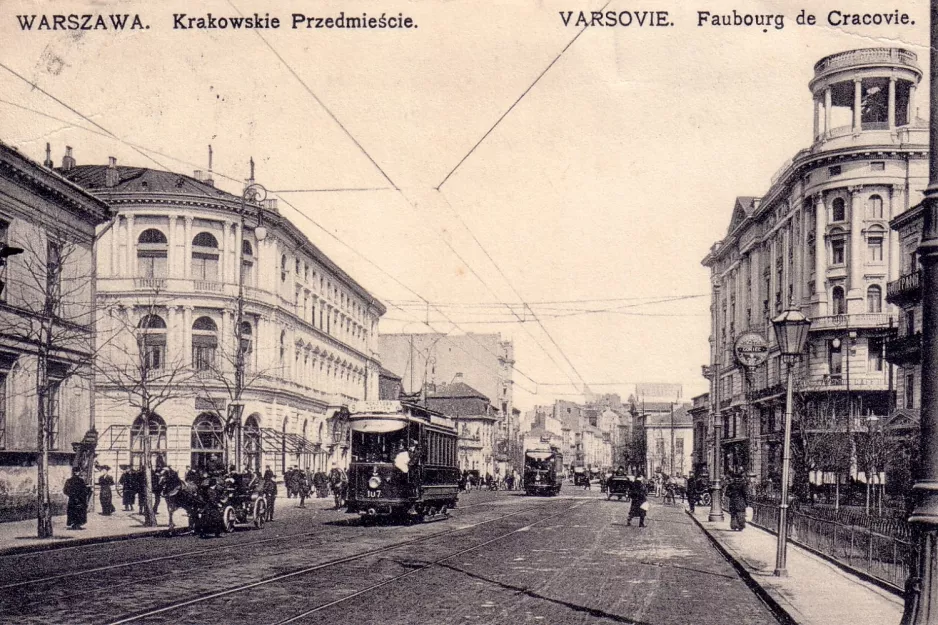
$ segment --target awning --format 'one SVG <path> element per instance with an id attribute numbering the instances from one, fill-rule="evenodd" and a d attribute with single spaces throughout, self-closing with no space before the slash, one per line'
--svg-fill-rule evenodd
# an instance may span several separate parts
<path id="1" fill-rule="evenodd" d="M 531 450 L 524 453 L 528 457 L 537 460 L 547 460 L 552 456 L 552 452 L 543 450 Z"/>
<path id="2" fill-rule="evenodd" d="M 399 418 L 390 418 L 373 415 L 365 418 L 355 417 L 350 419 L 350 425 L 352 430 L 357 432 L 376 433 L 383 433 L 397 431 L 403 429 L 406 424 L 406 420 Z"/>
<path id="3" fill-rule="evenodd" d="M 263 448 L 267 451 L 275 452 L 284 451 L 288 454 L 320 453 L 321 446 L 299 435 L 288 433 L 284 433 L 272 428 L 260 428 L 263 444 Z"/>

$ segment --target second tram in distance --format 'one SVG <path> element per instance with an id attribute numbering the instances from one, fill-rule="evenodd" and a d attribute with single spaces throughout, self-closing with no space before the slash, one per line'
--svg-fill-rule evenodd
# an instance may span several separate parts
<path id="1" fill-rule="evenodd" d="M 563 457 L 558 447 L 545 445 L 545 448 L 531 449 L 524 451 L 524 490 L 527 495 L 557 495 L 560 491 L 562 483 L 563 467 Z"/>
<path id="2" fill-rule="evenodd" d="M 411 403 L 389 400 L 355 402 L 350 408 L 351 456 L 347 501 L 347 513 L 360 513 L 365 520 L 381 516 L 420 520 L 445 517 L 448 510 L 457 504 L 459 474 L 457 452 L 457 432 L 449 418 L 439 413 Z"/>

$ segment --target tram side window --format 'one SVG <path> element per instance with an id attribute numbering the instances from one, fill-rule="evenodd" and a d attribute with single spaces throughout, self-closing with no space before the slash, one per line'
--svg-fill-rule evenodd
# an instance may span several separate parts
<path id="1" fill-rule="evenodd" d="M 390 463 L 394 461 L 394 456 L 406 447 L 406 431 L 402 429 L 394 432 L 382 433 L 353 432 L 353 460 L 357 462 L 375 462 Z"/>

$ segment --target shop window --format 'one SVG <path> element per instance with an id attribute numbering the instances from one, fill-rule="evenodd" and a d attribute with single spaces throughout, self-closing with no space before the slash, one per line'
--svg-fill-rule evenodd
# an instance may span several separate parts
<path id="1" fill-rule="evenodd" d="M 202 413 L 194 420 L 191 432 L 191 468 L 198 471 L 205 471 L 213 464 L 222 462 L 224 453 L 224 429 L 220 419 L 217 415 L 210 413 Z"/>

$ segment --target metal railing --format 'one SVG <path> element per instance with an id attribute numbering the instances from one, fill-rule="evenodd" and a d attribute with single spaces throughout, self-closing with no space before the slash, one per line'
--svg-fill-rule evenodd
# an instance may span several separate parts
<path id="1" fill-rule="evenodd" d="M 874 517 L 857 512 L 792 505 L 788 514 L 788 534 L 791 542 L 819 553 L 846 566 L 872 577 L 901 593 L 912 568 L 914 545 L 912 530 L 905 519 Z M 771 502 L 752 502 L 753 513 L 753 523 L 775 534 L 778 526 L 778 504 Z"/>

